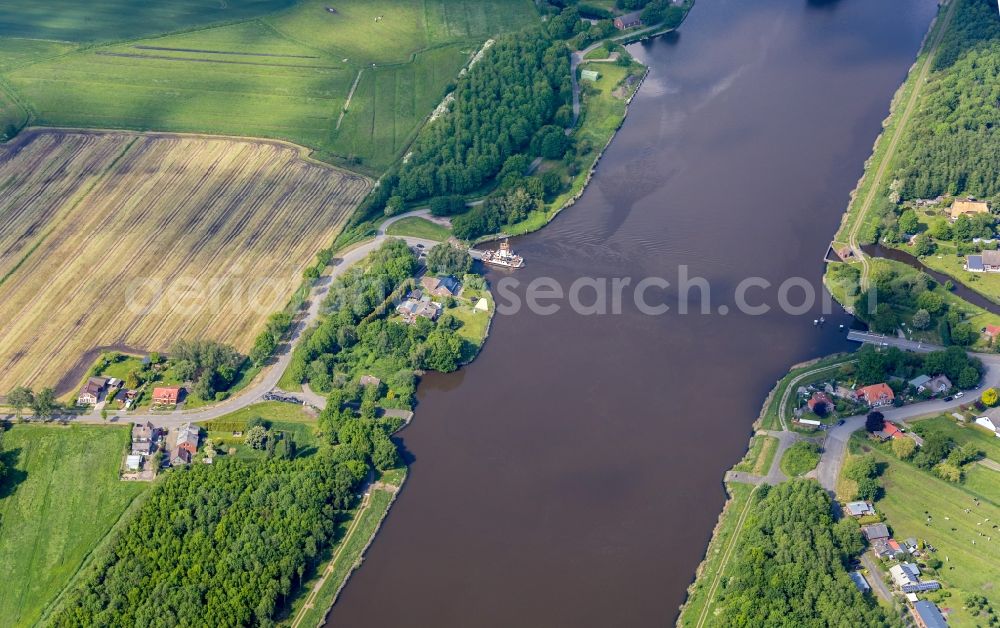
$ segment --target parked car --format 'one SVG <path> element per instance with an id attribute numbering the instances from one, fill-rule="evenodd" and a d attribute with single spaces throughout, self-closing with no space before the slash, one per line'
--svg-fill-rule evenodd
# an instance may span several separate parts
<path id="1" fill-rule="evenodd" d="M 952 401 L 954 399 L 952 396 L 948 396 L 944 398 L 943 401 L 948 402 Z"/>
<path id="2" fill-rule="evenodd" d="M 958 399 L 964 396 L 964 392 L 959 392 L 953 397 L 956 399 Z"/>

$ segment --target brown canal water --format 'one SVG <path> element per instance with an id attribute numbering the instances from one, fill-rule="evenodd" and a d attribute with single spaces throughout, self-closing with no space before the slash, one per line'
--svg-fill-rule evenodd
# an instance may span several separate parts
<path id="1" fill-rule="evenodd" d="M 410 478 L 360 568 L 348 583 L 330 616 L 330 626 L 661 626 L 673 623 L 724 502 L 723 473 L 743 455 L 764 395 L 793 362 L 849 348 L 839 325 L 851 322 L 839 309 L 826 316 L 826 326 L 814 327 L 819 305 L 802 315 L 688 314 L 644 315 L 626 298 L 622 314 L 584 316 L 564 305 L 556 314 L 498 315 L 482 356 L 460 373 L 423 379 L 415 420 L 400 436 L 412 463 Z M 936 10 L 933 0 L 700 0 L 678 35 L 630 47 L 652 70 L 583 198 L 546 228 L 512 243 L 528 266 L 512 275 L 523 283 L 548 276 L 567 286 L 578 277 L 664 277 L 676 285 L 680 265 L 711 283 L 712 311 L 732 301 L 737 283 L 752 275 L 771 281 L 772 289 L 751 291 L 753 302 L 777 303 L 777 286 L 793 275 L 820 286 L 822 259 L 890 103 Z M 675 289 L 649 292 L 671 301 Z"/>

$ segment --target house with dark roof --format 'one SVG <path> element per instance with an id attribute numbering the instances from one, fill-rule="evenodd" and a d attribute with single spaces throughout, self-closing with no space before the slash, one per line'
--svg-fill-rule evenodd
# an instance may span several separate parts
<path id="1" fill-rule="evenodd" d="M 944 617 L 938 608 L 934 603 L 927 600 L 921 600 L 914 604 L 911 611 L 915 623 L 918 628 L 947 628 L 948 624 Z"/>
<path id="2" fill-rule="evenodd" d="M 192 459 L 192 454 L 188 450 L 178 447 L 173 452 L 170 459 L 171 466 L 176 466 L 184 464 L 190 464 Z"/>
<path id="3" fill-rule="evenodd" d="M 643 23 L 641 17 L 642 11 L 635 11 L 618 16 L 614 20 L 614 26 L 619 30 L 625 30 L 641 26 Z"/>
<path id="4" fill-rule="evenodd" d="M 871 515 L 875 515 L 876 511 L 872 504 L 866 501 L 854 501 L 846 504 L 845 508 L 849 515 L 855 517 L 859 517 Z"/>
<path id="5" fill-rule="evenodd" d="M 929 380 L 925 387 L 935 394 L 942 394 L 948 392 L 953 386 L 952 382 L 944 374 L 940 374 Z"/>
<path id="6" fill-rule="evenodd" d="M 965 269 L 970 272 L 985 272 L 985 267 L 982 255 L 970 255 L 966 256 Z"/>
<path id="7" fill-rule="evenodd" d="M 421 279 L 421 284 L 425 292 L 434 296 L 443 297 L 456 296 L 461 292 L 462 286 L 460 281 L 454 277 L 450 276 L 436 277 L 426 276 Z"/>
<path id="8" fill-rule="evenodd" d="M 80 405 L 94 405 L 98 403 L 100 395 L 104 392 L 109 378 L 101 377 L 90 377 L 80 391 L 78 397 L 77 403 Z"/>
<path id="9" fill-rule="evenodd" d="M 886 539 L 890 538 L 890 534 L 886 525 L 882 523 L 876 523 L 862 526 L 861 530 L 867 540 L 870 542 L 880 539 Z"/>

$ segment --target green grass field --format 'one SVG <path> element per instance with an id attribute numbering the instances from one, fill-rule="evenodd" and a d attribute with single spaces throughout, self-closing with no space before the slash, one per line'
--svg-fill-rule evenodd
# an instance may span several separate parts
<path id="1" fill-rule="evenodd" d="M 955 611 L 948 619 L 951 626 L 974 626 L 975 622 L 962 607 L 962 602 L 968 593 L 982 593 L 996 605 L 996 567 L 1000 562 L 1000 529 L 992 527 L 1000 523 L 1000 504 L 975 491 L 973 483 L 955 484 L 946 482 L 913 466 L 876 451 L 876 459 L 888 465 L 883 477 L 886 495 L 875 506 L 885 514 L 896 538 L 916 537 L 929 543 L 938 549 L 934 555 L 944 563 L 936 576 L 952 596 L 941 603 Z M 988 476 L 979 477 L 980 471 L 976 469 L 977 480 L 996 486 L 1000 481 L 1000 473 L 986 469 L 981 470 L 995 475 L 990 481 Z M 973 500 L 978 497 L 979 505 Z"/>
<path id="2" fill-rule="evenodd" d="M 400 220 L 390 225 L 386 232 L 390 235 L 407 236 L 439 241 L 447 240 L 452 234 L 449 229 L 441 225 L 419 217 L 409 217 Z"/>
<path id="3" fill-rule="evenodd" d="M 772 436 L 762 435 L 756 435 L 752 437 L 750 447 L 744 458 L 733 468 L 737 471 L 749 473 L 756 475 L 766 475 L 772 465 L 774 457 L 777 451 L 778 439 Z"/>
<path id="4" fill-rule="evenodd" d="M 790 478 L 800 476 L 810 471 L 815 468 L 819 461 L 820 457 L 818 446 L 810 442 L 800 441 L 793 444 L 784 454 L 780 462 L 780 467 L 783 473 Z"/>
<path id="5" fill-rule="evenodd" d="M 148 484 L 120 482 L 118 473 L 129 438 L 129 428 L 17 425 L 3 435 L 3 455 L 14 467 L 3 484 L 0 502 L 0 574 L 5 584 L 0 590 L 0 626 L 31 626 L 37 621 L 45 605 L 57 595 L 134 498 L 147 488 Z"/>
<path id="6" fill-rule="evenodd" d="M 377 173 L 399 158 L 469 58 L 489 35 L 518 29 L 538 19 L 531 0 L 413 0 L 401 1 L 339 0 L 334 14 L 325 9 L 332 3 L 312 0 L 292 4 L 287 0 L 228 2 L 229 9 L 220 10 L 218 2 L 186 0 L 168 10 L 134 0 L 113 0 L 108 8 L 121 14 L 99 25 L 91 13 L 62 0 L 4 23 L 8 0 L 0 0 L 0 81 L 5 81 L 30 108 L 35 124 L 45 125 L 205 133 L 283 139 L 312 148 L 318 158 Z M 29 42 L 28 37 L 109 43 L 74 51 L 73 45 L 56 42 Z M 150 29 L 174 34 L 153 37 Z M 348 98 L 357 78 L 359 83 L 348 105 Z M 193 27 L 223 21 L 220 25 L 204 28 Z"/>
<path id="7" fill-rule="evenodd" d="M 953 440 L 960 445 L 967 443 L 974 443 L 979 450 L 983 451 L 986 457 L 1000 463 L 1000 438 L 973 424 L 959 424 L 951 416 L 941 416 L 931 419 L 916 421 L 911 423 L 914 431 L 925 438 L 931 434 L 936 433 L 943 434 Z"/>
<path id="8" fill-rule="evenodd" d="M 242 437 L 234 437 L 232 432 L 246 432 L 248 421 L 255 418 L 261 418 L 270 424 L 270 429 L 282 432 L 293 438 L 300 452 L 309 450 L 317 445 L 315 433 L 317 419 L 304 411 L 300 405 L 278 402 L 260 402 L 226 415 L 200 424 L 207 432 L 207 438 L 214 442 L 223 442 L 222 453 L 227 452 L 229 448 L 235 448 L 237 458 L 251 458 L 263 456 L 264 452 L 251 449 L 244 444 Z"/>

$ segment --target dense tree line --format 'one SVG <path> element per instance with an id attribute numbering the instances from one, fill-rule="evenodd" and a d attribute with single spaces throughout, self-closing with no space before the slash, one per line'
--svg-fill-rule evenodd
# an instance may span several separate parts
<path id="1" fill-rule="evenodd" d="M 205 400 L 217 399 L 224 395 L 238 380 L 247 365 L 247 358 L 228 345 L 210 340 L 178 340 L 171 348 L 170 355 L 175 373 L 180 380 L 194 382 L 192 392 Z"/>
<path id="2" fill-rule="evenodd" d="M 864 548 L 857 524 L 848 518 L 835 523 L 831 514 L 831 499 L 815 481 L 794 480 L 769 488 L 765 486 L 757 490 L 765 493 L 746 524 L 720 596 L 720 614 L 712 621 L 721 626 L 895 626 L 901 624 L 858 591 L 848 576 L 847 567 Z"/>
<path id="3" fill-rule="evenodd" d="M 553 41 L 538 31 L 500 37 L 496 42 L 457 84 L 450 111 L 425 127 L 419 135 L 395 182 L 387 182 L 396 194 L 407 200 L 454 194 L 464 194 L 477 190 L 498 173 L 509 157 L 527 150 L 532 140 L 554 117 L 559 107 L 572 101 L 572 89 L 569 73 L 569 56 L 565 44 Z"/>
<path id="4" fill-rule="evenodd" d="M 880 352 L 867 347 L 859 351 L 855 373 L 860 385 L 867 385 L 884 382 L 897 377 L 900 385 L 905 387 L 905 381 L 922 374 L 935 375 L 944 374 L 956 386 L 963 389 L 972 389 L 977 385 L 984 370 L 982 362 L 977 358 L 970 357 L 961 347 L 950 347 L 942 351 L 936 351 L 922 354 L 903 351 L 892 346 Z"/>
<path id="5" fill-rule="evenodd" d="M 313 456 L 292 460 L 273 458 L 258 461 L 222 460 L 212 466 L 200 465 L 174 471 L 154 487 L 145 502 L 69 594 L 51 622 L 56 626 L 157 626 L 200 625 L 223 626 L 270 625 L 318 562 L 324 549 L 335 539 L 338 518 L 354 502 L 354 492 L 368 472 L 367 462 L 351 448 L 324 448 Z"/>
<path id="6" fill-rule="evenodd" d="M 995 197 L 1000 195 L 1000 45 L 1000 18 L 994 0 L 955 0 L 959 2 L 951 26 L 945 36 L 934 61 L 936 71 L 921 97 L 920 106 L 911 120 L 899 156 L 897 178 L 903 182 L 899 192 L 902 199 L 931 198 L 941 195 L 971 195 L 979 197 Z"/>

